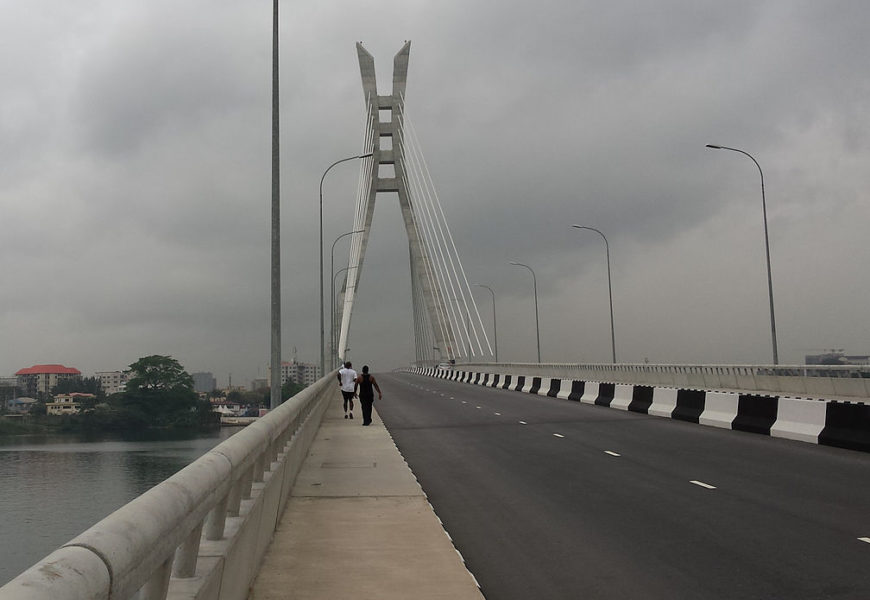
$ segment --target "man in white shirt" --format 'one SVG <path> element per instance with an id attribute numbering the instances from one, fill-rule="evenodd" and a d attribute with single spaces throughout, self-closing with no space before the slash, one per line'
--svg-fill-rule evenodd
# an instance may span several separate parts
<path id="1" fill-rule="evenodd" d="M 337 376 L 340 386 L 343 398 L 344 412 L 345 412 L 344 419 L 353 419 L 353 399 L 356 395 L 356 389 L 358 384 L 356 382 L 357 372 L 352 369 L 352 363 L 349 361 L 344 364 L 344 368 L 340 369 Z"/>

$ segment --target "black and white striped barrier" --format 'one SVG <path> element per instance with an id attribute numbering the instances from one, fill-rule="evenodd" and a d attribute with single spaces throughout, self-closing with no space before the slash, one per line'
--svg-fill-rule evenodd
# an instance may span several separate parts
<path id="1" fill-rule="evenodd" d="M 819 444 L 870 452 L 870 403 L 773 396 L 609 383 L 508 374 L 482 373 L 430 368 L 414 368 L 411 372 L 427 376 L 574 401 L 685 421 L 698 424 L 754 433 Z"/>

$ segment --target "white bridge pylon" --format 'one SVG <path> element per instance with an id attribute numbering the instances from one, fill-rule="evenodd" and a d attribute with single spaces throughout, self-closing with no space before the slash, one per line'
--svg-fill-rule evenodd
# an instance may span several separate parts
<path id="1" fill-rule="evenodd" d="M 405 109 L 405 95 L 410 42 L 406 42 L 394 58 L 392 95 L 378 95 L 373 56 L 358 42 L 357 46 L 367 117 L 362 154 L 373 154 L 361 162 L 353 231 L 361 232 L 352 235 L 347 273 L 336 306 L 335 322 L 340 324 L 340 332 L 333 355 L 343 358 L 347 347 L 354 301 L 361 277 L 377 193 L 397 193 L 408 238 L 413 308 L 416 362 L 492 356 L 492 350 L 441 204 L 435 189 L 415 132 Z"/>

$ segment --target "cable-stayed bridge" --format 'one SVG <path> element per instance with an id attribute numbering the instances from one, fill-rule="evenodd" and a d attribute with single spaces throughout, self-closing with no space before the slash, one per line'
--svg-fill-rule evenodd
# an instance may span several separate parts
<path id="1" fill-rule="evenodd" d="M 413 304 L 416 368 L 400 374 L 377 374 L 386 396 L 375 404 L 380 418 L 370 429 L 343 415 L 334 370 L 198 460 L 67 543 L 1 589 L 0 600 L 219 598 L 481 598 L 476 582 L 487 598 L 821 598 L 866 598 L 870 593 L 867 556 L 870 551 L 870 467 L 866 453 L 870 448 L 870 370 L 865 368 L 751 365 L 505 364 L 496 362 L 404 101 L 410 45 L 406 43 L 394 59 L 392 93 L 378 94 L 372 56 L 357 44 L 366 111 L 361 167 L 347 272 L 333 311 L 332 360 L 344 356 L 378 194 L 397 195 L 408 239 Z"/>
<path id="2" fill-rule="evenodd" d="M 431 177 L 414 127 L 405 105 L 405 98 L 410 42 L 406 42 L 394 59 L 391 94 L 378 94 L 374 58 L 359 42 L 357 46 L 366 110 L 365 132 L 361 155 L 370 155 L 361 162 L 353 231 L 346 277 L 340 291 L 332 323 L 339 324 L 332 336 L 333 356 L 343 357 L 348 344 L 350 327 L 356 293 L 363 274 L 363 266 L 378 194 L 397 194 L 408 239 L 414 319 L 415 363 L 430 362 L 435 360 L 480 359 L 493 356 L 493 350 L 484 328 L 441 203 Z"/>

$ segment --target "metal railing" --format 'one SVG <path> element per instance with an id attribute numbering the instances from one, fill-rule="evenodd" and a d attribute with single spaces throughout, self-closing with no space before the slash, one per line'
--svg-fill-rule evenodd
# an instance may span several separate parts
<path id="1" fill-rule="evenodd" d="M 839 398 L 859 400 L 870 398 L 870 366 L 858 365 L 836 366 L 807 365 L 685 365 L 639 364 L 496 363 L 477 362 L 457 364 L 455 369 L 488 373 L 513 373 L 533 376 L 643 385 L 712 390 L 835 399 Z"/>
<path id="2" fill-rule="evenodd" d="M 292 484 L 313 440 L 331 395 L 335 393 L 333 372 L 222 443 L 168 479 L 131 501 L 0 588 L 0 600 L 53 600 L 110 599 L 164 600 L 170 591 L 197 598 L 244 599 L 288 499 Z"/>

